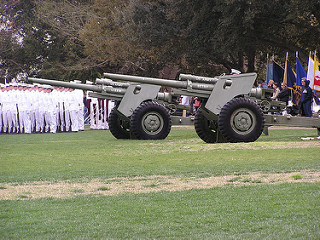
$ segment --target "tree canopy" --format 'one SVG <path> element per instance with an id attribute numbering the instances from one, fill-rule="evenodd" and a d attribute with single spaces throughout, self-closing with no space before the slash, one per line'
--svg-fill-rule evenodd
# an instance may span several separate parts
<path id="1" fill-rule="evenodd" d="M 319 24 L 320 14 L 320 0 L 314 0 L 259 0 L 255 1 L 247 0 L 96 0 L 5 0 L 0 3 L 1 10 L 0 21 L 0 81 L 13 78 L 19 73 L 57 79 L 78 79 L 82 80 L 93 79 L 106 71 L 157 76 L 163 67 L 172 66 L 178 71 L 211 76 L 227 72 L 233 67 L 247 73 L 254 71 L 262 74 L 265 70 L 266 53 L 274 54 L 283 60 L 287 51 L 294 57 L 297 50 L 302 60 L 306 62 L 309 51 L 319 50 L 320 28 Z"/>

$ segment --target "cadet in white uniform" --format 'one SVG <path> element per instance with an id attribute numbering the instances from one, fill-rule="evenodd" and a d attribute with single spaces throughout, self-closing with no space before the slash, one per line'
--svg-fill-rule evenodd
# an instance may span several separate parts
<path id="1" fill-rule="evenodd" d="M 7 111 L 8 107 L 7 103 L 8 99 L 7 88 L 5 85 L 2 89 L 1 87 L 1 92 L 2 110 L 3 126 L 2 130 L 3 130 L 4 133 L 7 133 L 8 129 L 8 120 Z"/>
<path id="2" fill-rule="evenodd" d="M 76 94 L 78 94 L 73 90 L 75 89 L 69 89 L 69 99 L 68 97 L 69 103 L 69 108 L 71 124 L 71 130 L 72 132 L 76 132 L 79 130 L 78 121 L 78 109 L 79 111 L 77 100 Z"/>
<path id="3" fill-rule="evenodd" d="M 65 131 L 65 124 L 64 107 L 64 88 L 60 87 L 58 88 L 57 89 L 57 94 L 56 92 L 58 104 L 59 125 L 61 126 L 59 128 L 61 132 Z"/>
<path id="4" fill-rule="evenodd" d="M 34 85 L 32 93 L 33 97 L 33 101 L 34 115 L 35 119 L 34 120 L 34 126 L 35 124 L 33 131 L 36 132 L 40 132 L 40 124 L 39 107 L 40 107 L 39 102 L 39 89 L 38 85 Z"/>
<path id="5" fill-rule="evenodd" d="M 3 92 L 4 86 L 2 83 L 0 86 L 0 134 L 2 133 L 3 129 L 3 117 L 2 110 L 3 102 L 2 98 L 3 100 L 3 94 L 4 96 Z"/>
<path id="6" fill-rule="evenodd" d="M 19 92 L 18 90 L 18 86 L 16 83 L 12 83 L 12 87 L 10 99 L 10 105 L 12 105 L 12 109 L 11 107 L 10 110 L 12 113 L 12 117 L 13 127 L 12 132 L 15 133 L 19 133 L 19 127 L 18 112 L 17 105 Z"/>
<path id="7" fill-rule="evenodd" d="M 65 128 L 66 130 L 64 131 L 69 132 L 70 130 L 71 123 L 70 120 L 70 108 L 69 103 L 70 99 L 69 90 L 68 88 L 64 88 L 63 94 L 64 110 L 65 124 Z"/>
<path id="8" fill-rule="evenodd" d="M 77 107 L 77 116 L 78 126 L 78 130 L 83 131 L 84 129 L 84 111 L 83 94 L 83 90 L 79 89 L 75 89 L 74 92 L 74 96 Z M 73 82 L 77 83 L 81 83 L 81 81 L 74 80 L 76 81 Z"/>
<path id="9" fill-rule="evenodd" d="M 36 124 L 36 132 L 38 132 L 43 133 L 45 130 L 45 117 L 44 119 L 45 113 L 45 107 L 46 109 L 45 101 L 46 103 L 45 98 L 44 88 L 41 84 L 40 86 L 38 86 L 37 100 L 38 108 L 38 116 L 36 116 L 37 121 Z"/>
<path id="10" fill-rule="evenodd" d="M 16 119 L 17 113 L 16 103 L 16 99 L 15 95 L 12 90 L 13 88 L 11 84 L 9 84 L 6 88 L 6 94 L 7 96 L 5 106 L 5 111 L 7 122 L 7 133 L 11 133 L 15 131 L 17 124 L 14 119 Z"/>
<path id="11" fill-rule="evenodd" d="M 54 98 L 53 100 L 52 93 L 52 88 L 51 86 L 47 86 L 45 92 L 46 103 L 45 116 L 45 120 L 46 124 L 45 128 L 45 132 L 56 133 L 56 102 Z"/>

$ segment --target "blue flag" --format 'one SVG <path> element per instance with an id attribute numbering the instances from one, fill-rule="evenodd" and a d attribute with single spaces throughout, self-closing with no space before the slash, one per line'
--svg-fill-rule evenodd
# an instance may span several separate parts
<path id="1" fill-rule="evenodd" d="M 269 80 L 273 79 L 273 71 L 272 66 L 268 61 L 267 66 L 266 81 L 267 85 L 269 81 Z"/>
<path id="2" fill-rule="evenodd" d="M 273 81 L 278 83 L 279 85 L 280 86 L 283 80 L 284 74 L 284 69 L 277 63 L 273 60 Z"/>
<path id="3" fill-rule="evenodd" d="M 303 77 L 307 77 L 307 74 L 302 65 L 298 57 L 296 57 L 296 75 L 297 73 L 296 84 L 298 86 L 302 86 L 301 80 Z"/>
<path id="4" fill-rule="evenodd" d="M 296 83 L 296 76 L 293 71 L 287 59 L 287 85 L 290 90 L 291 88 L 291 100 L 293 105 L 298 105 L 299 102 L 301 97 L 301 92 L 299 88 L 297 88 Z"/>
<path id="5" fill-rule="evenodd" d="M 293 88 L 296 86 L 296 77 L 290 65 L 288 59 L 287 61 L 287 69 L 286 73 L 287 87 L 292 89 Z"/>

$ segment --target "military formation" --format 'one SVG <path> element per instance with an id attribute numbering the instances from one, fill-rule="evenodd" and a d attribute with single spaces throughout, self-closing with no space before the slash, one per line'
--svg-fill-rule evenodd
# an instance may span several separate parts
<path id="1" fill-rule="evenodd" d="M 0 101 L 0 134 L 43 133 L 70 132 L 75 132 L 84 130 L 84 115 L 83 90 L 75 90 L 70 88 L 54 87 L 47 85 L 40 85 L 38 84 L 30 85 L 23 83 L 11 83 L 5 85 L 1 84 Z"/>

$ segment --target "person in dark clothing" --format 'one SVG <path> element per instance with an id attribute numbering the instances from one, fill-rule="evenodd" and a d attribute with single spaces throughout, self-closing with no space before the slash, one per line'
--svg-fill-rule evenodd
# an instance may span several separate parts
<path id="1" fill-rule="evenodd" d="M 281 90 L 279 94 L 278 95 L 278 100 L 284 102 L 286 102 L 286 105 L 288 105 L 290 93 L 290 89 L 287 88 L 287 84 L 283 83 L 281 85 Z"/>
<path id="2" fill-rule="evenodd" d="M 302 92 L 301 101 L 301 106 L 302 116 L 310 117 L 312 116 L 312 112 L 311 108 L 312 98 L 313 96 L 311 88 L 309 87 L 310 81 L 303 78 L 301 82 L 304 87 Z"/>

